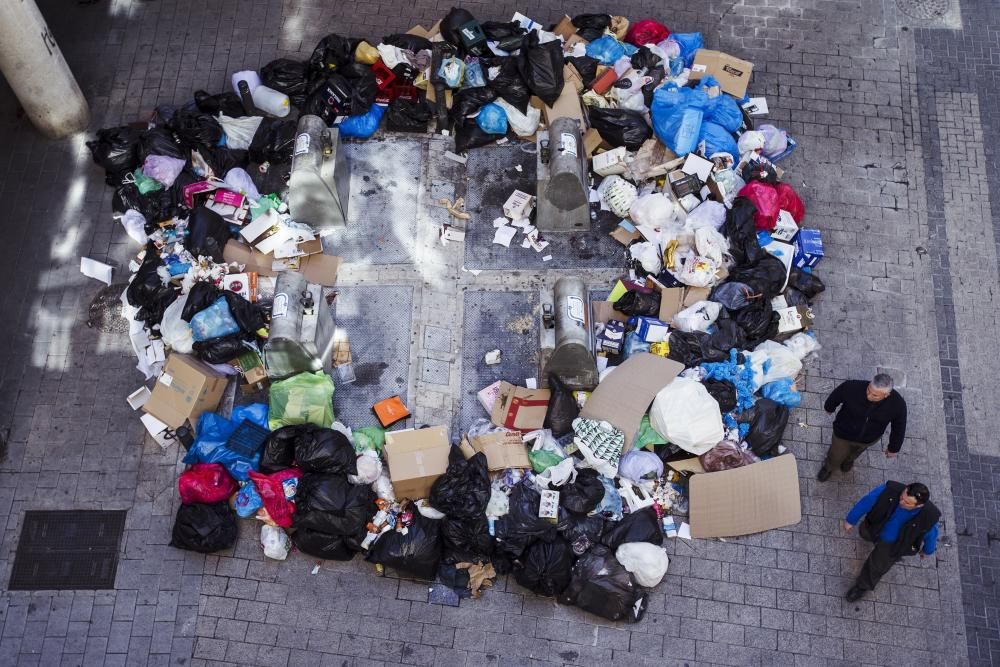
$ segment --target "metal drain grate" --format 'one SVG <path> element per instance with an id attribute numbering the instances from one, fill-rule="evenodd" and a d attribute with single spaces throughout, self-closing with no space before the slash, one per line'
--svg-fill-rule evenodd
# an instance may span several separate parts
<path id="1" fill-rule="evenodd" d="M 119 547 L 125 524 L 126 511 L 29 511 L 25 514 L 9 584 L 9 590 L 88 590 L 113 589 L 119 556 Z"/>
<path id="2" fill-rule="evenodd" d="M 126 283 L 111 285 L 101 289 L 92 301 L 89 307 L 87 326 L 91 328 L 95 327 L 104 333 L 123 334 L 128 334 L 129 324 L 122 314 L 123 307 L 120 298 L 122 293 L 127 287 Z"/>
<path id="3" fill-rule="evenodd" d="M 938 20 L 944 17 L 950 8 L 950 4 L 949 0 L 896 0 L 897 8 L 905 15 L 918 20 Z"/>

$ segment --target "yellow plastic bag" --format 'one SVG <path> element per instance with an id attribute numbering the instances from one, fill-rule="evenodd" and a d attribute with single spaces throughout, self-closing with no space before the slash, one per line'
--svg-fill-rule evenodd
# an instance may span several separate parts
<path id="1" fill-rule="evenodd" d="M 361 41 L 358 45 L 355 51 L 355 60 L 360 63 L 367 65 L 372 65 L 378 61 L 380 57 L 378 50 L 366 41 Z"/>

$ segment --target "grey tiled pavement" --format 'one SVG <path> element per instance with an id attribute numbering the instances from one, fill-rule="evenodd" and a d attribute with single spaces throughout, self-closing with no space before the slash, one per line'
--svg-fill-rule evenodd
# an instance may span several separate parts
<path id="1" fill-rule="evenodd" d="M 735 540 L 674 543 L 668 579 L 652 594 L 650 612 L 639 626 L 616 625 L 534 596 L 504 578 L 481 599 L 454 607 L 429 604 L 425 584 L 375 575 L 363 561 L 327 565 L 311 576 L 312 560 L 296 555 L 283 564 L 264 560 L 248 521 L 234 552 L 205 558 L 166 547 L 176 498 L 177 451 L 143 442 L 142 427 L 122 399 L 140 383 L 127 339 L 85 327 L 87 305 L 101 286 L 77 275 L 78 256 L 87 255 L 123 268 L 135 248 L 110 219 L 110 194 L 79 139 L 48 143 L 34 133 L 0 83 L 0 199 L 4 235 L 0 250 L 0 429 L 10 429 L 0 470 L 0 516 L 7 517 L 0 548 L 0 582 L 5 582 L 24 510 L 101 508 L 130 510 L 115 591 L 0 594 L 0 660 L 5 664 L 311 664 L 733 664 L 1000 664 L 996 539 L 998 510 L 993 379 L 996 375 L 994 300 L 976 296 L 998 288 L 992 208 L 1000 202 L 996 172 L 999 141 L 996 11 L 987 0 L 961 3 L 961 29 L 944 31 L 900 14 L 920 3 L 813 0 L 689 0 L 672 3 L 504 2 L 465 4 L 482 20 L 506 18 L 517 9 L 543 22 L 578 13 L 613 10 L 638 19 L 650 13 L 680 31 L 702 30 L 707 42 L 756 62 L 753 91 L 767 96 L 774 120 L 800 141 L 787 171 L 806 203 L 808 224 L 823 229 L 828 251 L 820 272 L 828 287 L 816 314 L 824 350 L 808 370 L 803 407 L 794 416 L 785 440 L 800 461 L 804 518 L 795 527 Z M 262 65 L 278 55 L 305 55 L 326 32 L 376 37 L 440 18 L 451 3 L 363 3 L 110 0 L 93 4 L 39 3 L 92 105 L 92 129 L 137 120 L 162 103 L 183 103 L 196 88 L 222 90 L 231 71 Z M 460 271 L 461 259 L 428 242 L 411 265 L 345 267 L 344 283 L 414 286 L 409 386 L 418 422 L 448 423 L 461 401 L 462 290 L 537 289 L 545 277 L 486 272 L 474 279 Z M 887 477 L 926 479 L 944 510 L 943 544 L 935 558 L 895 568 L 874 597 L 850 606 L 841 597 L 866 552 L 859 540 L 838 534 L 838 521 L 853 498 Z M 894 369 L 912 410 L 904 453 L 891 462 L 872 450 L 852 471 L 821 486 L 812 478 L 830 432 L 822 395 L 841 379 L 868 375 L 880 367 Z M 462 182 L 433 145 L 424 156 L 435 180 Z M 418 234 L 438 220 L 441 210 L 419 205 Z"/>

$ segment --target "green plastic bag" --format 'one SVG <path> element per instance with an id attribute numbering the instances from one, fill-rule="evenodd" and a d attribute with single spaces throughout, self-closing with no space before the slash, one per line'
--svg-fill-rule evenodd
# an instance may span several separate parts
<path id="1" fill-rule="evenodd" d="M 379 427 L 373 426 L 356 429 L 353 432 L 355 453 L 361 454 L 365 451 L 371 450 L 381 455 L 385 440 L 385 431 Z"/>
<path id="2" fill-rule="evenodd" d="M 658 444 L 666 444 L 666 439 L 655 430 L 651 425 L 648 413 L 642 417 L 640 426 L 632 449 L 641 449 L 645 447 L 652 449 L 652 446 Z"/>
<path id="3" fill-rule="evenodd" d="M 560 463 L 565 457 L 561 456 L 557 453 L 542 449 L 536 451 L 528 450 L 528 456 L 529 460 L 535 473 L 542 473 L 547 469 Z"/>
<path id="4" fill-rule="evenodd" d="M 313 373 L 305 372 L 272 384 L 269 397 L 269 426 L 272 431 L 284 426 L 309 423 L 328 428 L 334 423 L 334 417 L 332 400 L 334 391 L 333 379 L 321 371 Z"/>
<path id="5" fill-rule="evenodd" d="M 251 220 L 255 220 L 269 210 L 277 210 L 281 204 L 280 198 L 274 194 L 262 195 L 256 202 L 251 204 L 250 208 Z"/>
<path id="6" fill-rule="evenodd" d="M 158 181 L 153 178 L 146 176 L 143 172 L 141 168 L 134 170 L 133 175 L 137 189 L 139 190 L 140 194 L 146 194 L 158 191 L 163 189 L 163 185 Z"/>

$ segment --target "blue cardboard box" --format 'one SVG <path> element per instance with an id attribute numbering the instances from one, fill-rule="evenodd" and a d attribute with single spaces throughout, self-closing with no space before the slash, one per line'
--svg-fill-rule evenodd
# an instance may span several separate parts
<path id="1" fill-rule="evenodd" d="M 635 316 L 629 319 L 629 324 L 635 327 L 635 332 L 643 341 L 648 343 L 665 341 L 669 333 L 669 324 L 655 318 L 643 316 Z"/>
<path id="2" fill-rule="evenodd" d="M 823 245 L 820 232 L 819 230 L 807 229 L 801 229 L 796 238 L 794 244 L 794 253 L 793 263 L 797 268 L 814 267 L 820 262 L 824 255 Z"/>

